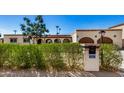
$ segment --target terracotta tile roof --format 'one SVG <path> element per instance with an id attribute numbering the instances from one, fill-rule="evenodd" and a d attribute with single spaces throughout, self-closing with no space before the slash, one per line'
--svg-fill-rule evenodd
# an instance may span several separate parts
<path id="1" fill-rule="evenodd" d="M 109 31 L 122 31 L 122 29 L 78 29 L 75 31 L 102 31 L 100 30 Z"/>
<path id="2" fill-rule="evenodd" d="M 113 27 L 123 26 L 124 24 L 124 23 L 120 23 L 122 24 L 119 24 L 108 28 L 115 28 Z"/>
<path id="3" fill-rule="evenodd" d="M 59 38 L 57 37 L 62 38 L 71 38 L 71 35 L 47 35 L 47 38 Z M 21 34 L 4 34 L 4 36 L 24 36 Z M 43 37 L 42 35 L 41 39 Z"/>
<path id="4" fill-rule="evenodd" d="M 4 36 L 24 36 L 21 34 L 4 34 Z"/>
<path id="5" fill-rule="evenodd" d="M 58 38 L 56 37 L 65 38 L 71 38 L 71 35 L 48 35 L 47 38 Z"/>

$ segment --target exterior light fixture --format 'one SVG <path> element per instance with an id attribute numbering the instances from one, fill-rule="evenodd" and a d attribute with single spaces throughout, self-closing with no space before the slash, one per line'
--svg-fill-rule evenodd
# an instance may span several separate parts
<path id="1" fill-rule="evenodd" d="M 99 32 L 101 36 L 100 41 L 100 47 L 104 42 L 104 37 L 106 32 L 103 30 L 102 30 Z M 103 49 L 101 49 L 101 64 L 103 64 Z"/>
<path id="2" fill-rule="evenodd" d="M 103 44 L 104 42 L 103 38 L 104 38 L 106 32 L 103 30 L 102 30 L 98 33 L 101 35 L 100 42 L 101 40 L 100 44 Z"/>

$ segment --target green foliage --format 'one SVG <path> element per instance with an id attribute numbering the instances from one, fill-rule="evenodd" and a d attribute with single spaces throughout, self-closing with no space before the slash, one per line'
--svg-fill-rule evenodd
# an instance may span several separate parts
<path id="1" fill-rule="evenodd" d="M 37 39 L 37 37 L 46 36 L 46 33 L 49 33 L 49 31 L 46 27 L 46 26 L 43 21 L 43 19 L 41 15 L 39 15 L 35 17 L 35 21 L 33 23 L 29 18 L 25 17 L 23 18 L 24 22 L 24 23 L 19 26 L 21 26 L 21 30 L 23 34 L 24 35 L 29 36 L 29 38 L 31 41 L 32 37 L 36 37 Z"/>
<path id="2" fill-rule="evenodd" d="M 52 44 L 34 45 L 24 45 L 6 44 L 0 44 L 0 67 L 4 68 L 19 69 L 32 69 L 32 68 L 44 70 L 49 71 L 54 71 L 67 70 L 80 69 L 84 69 L 81 67 L 79 67 L 83 64 L 78 61 L 83 58 L 82 50 L 79 44 L 75 44 L 69 43 L 71 44 Z"/>
<path id="3" fill-rule="evenodd" d="M 101 63 L 101 69 L 110 71 L 114 71 L 118 70 L 119 67 L 122 63 L 122 58 L 121 54 L 119 50 L 119 47 L 116 45 L 107 44 L 103 44 L 101 47 L 101 53 L 103 50 L 103 63 Z"/>
<path id="4" fill-rule="evenodd" d="M 75 70 L 79 69 L 83 69 L 83 51 L 80 45 L 75 43 L 76 44 L 72 43 L 69 44 L 65 43 L 64 43 L 63 45 L 62 43 L 62 48 L 64 59 L 67 63 L 68 66 L 70 70 L 74 70 L 77 69 Z"/>

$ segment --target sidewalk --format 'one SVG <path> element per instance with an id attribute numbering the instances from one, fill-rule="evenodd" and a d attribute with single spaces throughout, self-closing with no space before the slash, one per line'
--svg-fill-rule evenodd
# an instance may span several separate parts
<path id="1" fill-rule="evenodd" d="M 118 73 L 114 72 L 100 71 L 96 72 L 98 71 L 94 72 L 89 72 L 95 75 L 97 77 L 120 77 L 122 76 Z"/>
<path id="2" fill-rule="evenodd" d="M 92 71 L 94 72 L 89 71 L 91 72 L 81 71 L 75 71 L 77 72 L 69 71 L 54 72 L 46 72 L 38 70 L 19 70 L 15 71 L 7 70 L 0 70 L 0 77 L 124 77 L 124 72 L 120 71 L 116 72 L 99 71 L 98 72 Z"/>

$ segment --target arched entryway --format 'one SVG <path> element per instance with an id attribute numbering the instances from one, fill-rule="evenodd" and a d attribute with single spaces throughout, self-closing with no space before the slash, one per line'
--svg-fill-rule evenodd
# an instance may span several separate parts
<path id="1" fill-rule="evenodd" d="M 65 39 L 64 38 L 63 43 L 69 43 L 71 41 L 69 39 Z"/>
<path id="2" fill-rule="evenodd" d="M 79 43 L 85 44 L 86 43 L 94 43 L 94 40 L 88 37 L 83 37 L 85 38 L 81 38 L 79 41 Z"/>
<path id="3" fill-rule="evenodd" d="M 56 39 L 55 38 L 54 43 L 61 43 L 61 40 L 60 39 Z"/>
<path id="4" fill-rule="evenodd" d="M 51 39 L 47 39 L 46 42 L 47 43 L 52 43 L 52 40 Z"/>
<path id="5" fill-rule="evenodd" d="M 42 44 L 43 42 L 43 40 L 42 39 L 38 39 L 37 42 L 37 44 Z"/>
<path id="6" fill-rule="evenodd" d="M 100 37 L 97 41 L 98 44 L 103 43 L 109 44 L 113 44 L 113 40 L 111 38 L 107 37 L 103 37 L 103 41 Z"/>

